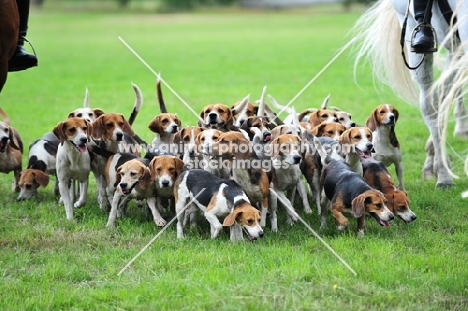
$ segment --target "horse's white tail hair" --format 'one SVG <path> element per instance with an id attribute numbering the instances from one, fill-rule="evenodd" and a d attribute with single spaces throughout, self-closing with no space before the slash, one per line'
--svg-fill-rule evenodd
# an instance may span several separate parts
<path id="1" fill-rule="evenodd" d="M 419 97 L 419 91 L 416 85 L 412 79 L 410 71 L 406 67 L 402 58 L 400 41 L 401 35 L 401 29 L 399 21 L 391 0 L 380 0 L 367 10 L 358 20 L 351 31 L 356 38 L 357 46 L 353 47 L 356 56 L 355 60 L 354 69 L 355 81 L 357 72 L 360 62 L 364 61 L 370 65 L 374 76 L 374 83 L 377 82 L 389 85 L 398 96 L 410 103 L 417 104 Z"/>

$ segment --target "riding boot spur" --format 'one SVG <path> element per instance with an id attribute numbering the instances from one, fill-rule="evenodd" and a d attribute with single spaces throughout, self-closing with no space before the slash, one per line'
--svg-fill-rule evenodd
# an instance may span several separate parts
<path id="1" fill-rule="evenodd" d="M 427 8 L 430 4 L 432 7 L 432 1 L 422 0 L 413 0 L 414 16 L 416 21 L 418 25 L 414 29 L 411 39 L 411 52 L 422 54 L 431 53 L 438 51 L 437 50 L 435 39 L 435 33 L 433 28 L 430 23 L 432 15 L 431 8 Z"/>
<path id="2" fill-rule="evenodd" d="M 30 0 L 16 0 L 18 8 L 19 18 L 20 16 L 19 34 L 18 43 L 14 55 L 10 58 L 8 72 L 25 70 L 29 68 L 34 67 L 38 65 L 38 61 L 36 55 L 28 53 L 24 48 L 24 43 L 28 28 L 29 9 L 30 5 Z"/>

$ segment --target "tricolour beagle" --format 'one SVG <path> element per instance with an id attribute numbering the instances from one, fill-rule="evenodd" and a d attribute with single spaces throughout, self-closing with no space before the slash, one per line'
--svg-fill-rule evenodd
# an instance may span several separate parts
<path id="1" fill-rule="evenodd" d="M 200 152 L 197 148 L 196 141 L 197 135 L 201 133 L 204 129 L 200 127 L 196 126 L 188 126 L 179 130 L 173 137 L 173 142 L 177 148 L 177 154 L 186 164 L 191 166 L 196 167 L 198 160 L 201 160 Z"/>
<path id="2" fill-rule="evenodd" d="M 21 190 L 17 200 L 23 200 L 35 197 L 38 195 L 37 190 L 40 186 L 45 187 L 48 185 L 50 179 L 50 175 L 56 176 L 56 158 L 58 146 L 60 142 L 58 138 L 51 132 L 49 132 L 40 139 L 37 140 L 32 143 L 29 148 L 27 169 L 26 169 L 21 172 L 19 184 Z M 54 191 L 55 195 L 59 195 L 58 184 L 58 180 L 56 180 Z"/>
<path id="3" fill-rule="evenodd" d="M 396 188 L 391 176 L 383 163 L 379 161 L 371 160 L 363 161 L 364 178 L 370 186 L 381 191 L 388 200 L 387 205 L 390 210 L 402 220 L 407 223 L 414 221 L 417 217 L 414 212 L 412 212 L 409 206 L 410 205 L 410 201 L 406 192 Z"/>
<path id="4" fill-rule="evenodd" d="M 396 173 L 398 180 L 398 188 L 401 190 L 405 190 L 403 178 L 403 170 L 402 155 L 399 143 L 395 133 L 395 126 L 399 116 L 399 112 L 394 106 L 387 104 L 383 104 L 375 108 L 366 121 L 366 126 L 373 131 L 373 141 L 375 153 L 373 155 L 374 159 L 378 160 L 388 167 L 392 164 L 394 164 Z"/>
<path id="5" fill-rule="evenodd" d="M 145 199 L 148 206 L 151 210 L 154 222 L 158 226 L 163 226 L 167 223 L 161 215 L 159 210 L 156 205 L 156 191 L 150 170 L 144 160 L 132 154 L 117 154 L 110 157 L 107 163 L 105 173 L 107 184 L 107 193 L 109 197 L 109 201 L 112 202 L 108 220 L 106 227 L 114 226 L 117 217 L 125 213 L 125 206 L 129 200 L 133 198 L 140 199 Z"/>
<path id="6" fill-rule="evenodd" d="M 303 143 L 299 136 L 291 134 L 283 134 L 274 139 L 269 146 L 269 154 L 271 155 L 272 165 L 272 185 L 280 200 L 287 202 L 291 208 L 294 197 L 296 190 L 297 190 L 302 200 L 305 213 L 312 213 L 309 203 L 305 185 L 302 179 L 302 173 L 299 165 L 303 160 L 302 154 Z M 287 215 L 288 215 L 287 222 L 290 225 L 297 220 L 297 216 L 295 215 L 295 211 L 290 211 L 290 208 L 286 207 Z M 285 194 L 286 190 L 289 192 L 290 198 L 288 199 Z"/>
<path id="7" fill-rule="evenodd" d="M 0 115 L 4 119 L 0 123 L 0 172 L 8 174 L 13 171 L 14 175 L 12 186 L 13 191 L 18 192 L 20 191 L 19 182 L 20 177 L 20 173 L 22 169 L 22 162 L 23 144 L 20 135 L 16 129 L 10 126 L 8 115 L 0 108 Z"/>
<path id="8" fill-rule="evenodd" d="M 354 171 L 349 165 L 341 161 L 336 160 L 327 155 L 319 146 L 317 149 L 321 156 L 323 167 L 321 181 L 325 194 L 331 202 L 331 212 L 339 225 L 338 230 L 344 230 L 348 225 L 348 220 L 342 213 L 350 213 L 353 217 L 357 218 L 357 232 L 358 236 L 364 236 L 365 216 L 366 213 L 370 214 L 381 226 L 389 227 L 389 221 L 393 220 L 394 216 L 392 212 L 386 206 L 387 200 L 381 191 L 371 188 L 359 174 Z M 326 210 L 322 210 L 322 225 L 324 225 L 323 218 Z"/>
<path id="9" fill-rule="evenodd" d="M 81 207 L 85 204 L 87 199 L 88 179 L 91 167 L 91 160 L 87 145 L 89 138 L 91 137 L 92 127 L 91 123 L 82 118 L 69 118 L 55 126 L 53 133 L 57 136 L 60 141 L 57 152 L 56 168 L 59 185 L 59 190 L 65 209 L 67 219 L 73 219 L 73 207 L 77 208 Z M 77 202 L 74 203 L 74 192 L 73 181 L 75 180 L 79 182 L 79 190 L 80 196 Z"/>
<path id="10" fill-rule="evenodd" d="M 204 107 L 200 115 L 200 119 L 197 125 L 204 128 L 213 129 L 217 129 L 223 132 L 226 132 L 232 130 L 239 130 L 234 124 L 233 114 L 231 109 L 227 106 L 222 104 L 212 104 Z"/>
<path id="11" fill-rule="evenodd" d="M 224 225 L 230 227 L 231 231 L 230 237 L 231 241 L 243 240 L 243 230 L 250 240 L 260 238 L 264 235 L 260 222 L 261 217 L 259 211 L 251 205 L 247 196 L 241 187 L 234 181 L 219 178 L 211 173 L 200 169 L 186 170 L 180 175 L 176 182 L 174 189 L 174 193 L 176 205 L 176 211 L 178 220 L 177 227 L 177 238 L 184 238 L 183 227 L 186 209 L 193 210 L 200 209 L 210 224 L 211 230 L 211 238 L 216 238 Z M 223 225 L 219 220 L 219 218 L 223 219 Z"/>
<path id="12" fill-rule="evenodd" d="M 265 227 L 266 217 L 270 207 L 269 200 L 270 193 L 269 188 L 269 180 L 265 169 L 265 165 L 262 165 L 262 160 L 253 155 L 252 147 L 248 141 L 241 132 L 231 131 L 220 135 L 218 140 L 213 146 L 213 154 L 225 161 L 227 160 L 231 169 L 232 179 L 238 183 L 242 187 L 253 206 L 256 206 L 261 212 L 261 225 Z M 276 198 L 274 198 L 274 208 L 270 208 L 270 215 L 272 231 L 277 231 L 276 202 Z"/>
<path id="13" fill-rule="evenodd" d="M 171 147 L 173 144 L 173 138 L 174 134 L 178 132 L 181 126 L 181 122 L 177 115 L 172 113 L 162 113 L 152 119 L 147 127 L 156 134 L 152 142 L 152 148 L 155 150 L 160 150 L 163 152 L 172 152 Z"/>
<path id="14" fill-rule="evenodd" d="M 308 132 L 317 137 L 328 137 L 338 141 L 339 138 L 343 133 L 346 129 L 346 128 L 343 124 L 336 122 L 331 122 L 327 123 L 322 123 L 312 128 L 312 129 Z"/>
<path id="15" fill-rule="evenodd" d="M 342 133 L 338 140 L 340 150 L 340 154 L 345 157 L 345 162 L 349 164 L 353 170 L 362 176 L 362 168 L 361 159 L 366 159 L 371 157 L 374 150 L 372 140 L 372 132 L 369 128 L 365 127 L 353 127 L 348 129 Z"/>

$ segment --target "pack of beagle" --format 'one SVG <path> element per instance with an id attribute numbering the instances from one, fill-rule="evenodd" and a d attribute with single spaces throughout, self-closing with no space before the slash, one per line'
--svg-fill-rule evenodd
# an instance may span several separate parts
<path id="1" fill-rule="evenodd" d="M 330 210 L 341 231 L 348 226 L 347 213 L 358 219 L 357 233 L 364 236 L 365 216 L 370 214 L 381 226 L 388 226 L 395 215 L 407 223 L 414 221 L 417 215 L 409 209 L 410 200 L 404 190 L 402 156 L 394 129 L 399 116 L 398 111 L 391 105 L 380 105 L 367 117 L 366 126 L 358 126 L 351 118 L 351 114 L 334 107 L 327 108 L 328 96 L 319 108 L 308 108 L 297 115 L 293 107 L 280 108 L 289 112 L 291 121 L 283 122 L 265 102 L 265 88 L 256 106 L 246 96 L 231 107 L 220 103 L 206 105 L 194 119 L 195 126 L 184 126 L 176 111 L 168 111 L 162 95 L 160 80 L 156 84 L 160 113 L 152 118 L 147 127 L 155 136 L 149 145 L 131 129 L 142 104 L 142 94 L 137 86 L 133 85 L 136 101 L 128 121 L 121 113 L 106 113 L 101 108 L 90 108 L 88 89 L 82 107 L 74 110 L 54 127 L 53 131 L 30 145 L 27 168 L 21 172 L 22 143 L 18 132 L 10 126 L 8 116 L 1 110 L 3 120 L 0 124 L 0 172 L 14 172 L 14 189 L 20 192 L 18 200 L 36 197 L 38 188 L 48 186 L 51 175 L 56 177 L 56 187 L 69 220 L 74 217 L 74 208 L 82 207 L 87 201 L 89 172 L 94 172 L 97 188 L 97 200 L 101 209 L 108 213 L 107 226 L 114 226 L 118 217 L 125 216 L 127 205 L 133 197 L 150 209 L 155 226 L 162 227 L 168 223 L 167 218 L 177 214 L 177 237 L 182 239 L 184 225 L 200 210 L 211 226 L 211 238 L 217 238 L 223 226 L 231 227 L 231 241 L 242 240 L 244 231 L 250 240 L 261 238 L 269 215 L 272 232 L 278 231 L 277 204 L 285 206 L 286 224 L 293 225 L 298 219 L 298 211 L 312 215 L 311 201 L 315 204 L 323 227 Z M 386 167 L 395 164 L 398 182 L 396 187 Z M 270 96 L 276 108 L 282 107 Z M 76 192 L 75 181 L 79 186 Z"/>

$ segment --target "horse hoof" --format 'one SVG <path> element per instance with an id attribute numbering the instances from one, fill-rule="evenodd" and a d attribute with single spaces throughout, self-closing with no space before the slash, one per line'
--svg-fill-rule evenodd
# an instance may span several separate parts
<path id="1" fill-rule="evenodd" d="M 455 183 L 451 182 L 447 182 L 441 183 L 438 182 L 436 185 L 436 188 L 440 189 L 445 190 L 449 189 L 455 186 Z"/>
<path id="2" fill-rule="evenodd" d="M 436 176 L 435 175 L 432 169 L 427 169 L 429 170 L 423 170 L 423 179 L 426 180 L 432 179 Z"/>

